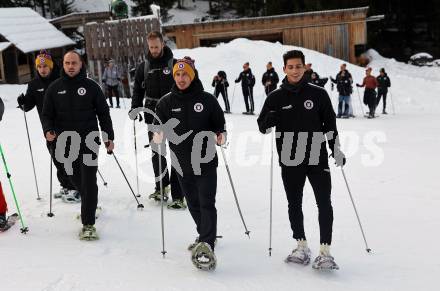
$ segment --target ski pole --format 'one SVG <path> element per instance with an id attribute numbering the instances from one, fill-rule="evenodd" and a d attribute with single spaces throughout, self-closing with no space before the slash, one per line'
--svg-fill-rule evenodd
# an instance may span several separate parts
<path id="1" fill-rule="evenodd" d="M 137 197 L 141 197 L 139 187 L 139 183 L 138 166 L 138 162 L 137 149 L 137 145 L 136 128 L 136 122 L 137 121 L 133 120 L 133 126 L 134 144 L 135 161 L 136 173 L 136 177 L 137 193 Z"/>
<path id="2" fill-rule="evenodd" d="M 233 95 L 232 96 L 230 106 L 232 110 L 232 106 L 234 102 L 235 92 L 237 83 L 234 83 Z"/>
<path id="3" fill-rule="evenodd" d="M 31 158 L 33 170 L 35 183 L 36 188 L 37 192 L 37 200 L 41 200 L 37 179 L 36 171 L 35 166 L 33 154 L 30 137 L 27 120 L 26 116 L 26 112 L 23 109 L 23 113 L 26 129 L 27 135 Z"/>
<path id="4" fill-rule="evenodd" d="M 391 90 L 390 93 L 390 97 L 393 110 L 393 115 L 395 115 L 396 114 L 394 102 L 393 100 Z"/>
<path id="5" fill-rule="evenodd" d="M 26 227 L 21 213 L 18 201 L 16 195 L 11 178 L 12 176 L 9 172 L 9 171 L 4 154 L 1 144 L 0 145 L 0 152 L 4 166 L 8 180 L 14 200 L 20 220 L 21 224 L 21 233 L 25 234 L 29 231 L 28 227 Z"/>
<path id="6" fill-rule="evenodd" d="M 360 228 L 365 244 L 366 248 L 366 250 L 368 253 L 372 251 L 371 250 L 368 246 L 368 245 L 364 231 L 360 220 L 356 206 L 352 196 L 346 176 L 343 168 L 341 168 L 341 169 L 345 183 L 346 184 L 349 195 L 354 209 L 356 215 Z"/>
<path id="7" fill-rule="evenodd" d="M 103 176 L 100 171 L 99 168 L 97 171 L 102 181 L 104 186 L 107 187 L 108 184 L 103 177 Z"/>
<path id="8" fill-rule="evenodd" d="M 250 232 L 247 228 L 246 224 L 244 220 L 240 206 L 238 200 L 233 182 L 230 171 L 225 155 L 224 150 L 222 146 L 220 146 L 220 147 L 225 164 L 229 179 L 233 193 L 238 211 L 245 229 L 245 233 L 250 239 Z"/>
<path id="9" fill-rule="evenodd" d="M 50 166 L 50 188 L 49 186 L 50 190 L 49 207 L 49 211 L 47 215 L 49 217 L 53 217 L 54 215 L 53 211 L 52 213 L 53 193 L 53 184 L 52 180 L 53 174 L 53 152 L 51 149 Z"/>
<path id="10" fill-rule="evenodd" d="M 165 243 L 164 224 L 164 196 L 162 180 L 162 176 L 161 174 L 159 184 L 160 182 L 160 186 L 161 206 L 161 223 L 162 243 L 162 250 L 161 252 L 163 256 L 164 259 L 165 257 L 166 252 L 167 253 L 165 249 Z M 159 162 L 159 168 L 162 173 L 162 161 L 161 148 L 161 144 L 159 144 L 158 147 L 158 152 L 159 158 L 158 156 Z"/>
<path id="11" fill-rule="evenodd" d="M 269 239 L 269 256 L 271 256 L 272 250 L 272 227 L 273 207 L 273 164 L 274 150 L 273 146 L 274 142 L 274 128 L 272 128 L 271 139 L 271 155 L 270 174 L 270 220 Z"/>
<path id="12" fill-rule="evenodd" d="M 114 158 L 122 174 L 126 181 L 128 186 L 130 189 L 135 200 L 136 200 L 138 210 L 139 209 L 143 209 L 144 207 L 144 205 L 139 203 L 139 202 L 128 180 L 115 154 L 113 153 L 115 152 L 109 152 L 107 153 L 113 155 Z"/>
<path id="13" fill-rule="evenodd" d="M 359 90 L 359 89 L 357 86 L 357 93 L 361 108 L 363 116 L 364 114 L 365 116 L 365 114 L 362 104 L 360 95 Z"/>

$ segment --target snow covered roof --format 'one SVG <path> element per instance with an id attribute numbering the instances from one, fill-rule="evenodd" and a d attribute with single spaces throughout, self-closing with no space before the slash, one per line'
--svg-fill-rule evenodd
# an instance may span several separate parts
<path id="1" fill-rule="evenodd" d="M 28 53 L 33 51 L 37 51 L 41 49 L 47 49 L 61 47 L 69 45 L 74 45 L 75 43 L 36 12 L 29 8 L 0 8 L 0 34 L 24 53 Z"/>
<path id="2" fill-rule="evenodd" d="M 412 60 L 423 58 L 431 59 L 434 57 L 428 53 L 422 52 L 420 53 L 415 54 L 409 58 Z"/>
<path id="3" fill-rule="evenodd" d="M 203 24 L 217 23 L 238 22 L 248 21 L 282 19 L 283 18 L 298 17 L 311 16 L 323 14 L 349 13 L 356 13 L 358 12 L 366 14 L 370 6 L 365 6 L 363 7 L 349 8 L 343 9 L 327 10 L 317 11 L 313 11 L 297 13 L 276 15 L 269 16 L 253 17 L 246 17 L 234 19 L 221 19 L 199 22 L 195 22 L 193 21 L 185 23 L 172 23 L 164 24 L 163 27 L 171 28 L 184 25 L 187 26 L 195 26 Z"/>
<path id="4" fill-rule="evenodd" d="M 12 44 L 9 42 L 0 42 L 0 52 L 4 50 L 10 46 Z"/>

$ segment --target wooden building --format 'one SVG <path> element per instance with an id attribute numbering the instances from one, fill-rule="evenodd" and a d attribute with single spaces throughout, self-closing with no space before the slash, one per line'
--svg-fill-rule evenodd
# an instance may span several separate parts
<path id="1" fill-rule="evenodd" d="M 315 50 L 356 64 L 356 57 L 365 51 L 367 40 L 367 17 L 368 7 L 300 13 L 263 17 L 247 18 L 227 20 L 220 20 L 205 22 L 174 25 L 163 25 L 163 29 L 166 35 L 175 42 L 178 48 L 192 48 L 202 46 L 211 46 L 221 42 L 227 42 L 236 38 L 246 38 L 256 40 L 277 41 L 286 45 L 293 45 Z"/>
<path id="2" fill-rule="evenodd" d="M 91 22 L 86 24 L 84 28 L 85 46 L 89 70 L 91 76 L 101 84 L 104 65 L 108 59 L 113 59 L 121 70 L 123 78 L 124 96 L 131 97 L 129 85 L 130 83 L 130 70 L 134 69 L 138 63 L 145 59 L 148 51 L 148 47 L 146 38 L 149 32 L 153 31 L 160 30 L 160 22 L 157 15 L 148 15 L 144 16 L 118 20 L 106 21 L 102 23 Z"/>
<path id="3" fill-rule="evenodd" d="M 54 60 L 60 59 L 65 50 L 73 46 L 75 43 L 52 25 L 44 18 L 30 8 L 0 8 L 0 83 L 8 83 L 12 84 L 19 83 L 26 83 L 32 79 L 34 72 L 34 62 L 36 55 L 42 49 L 46 49 L 51 53 Z"/>

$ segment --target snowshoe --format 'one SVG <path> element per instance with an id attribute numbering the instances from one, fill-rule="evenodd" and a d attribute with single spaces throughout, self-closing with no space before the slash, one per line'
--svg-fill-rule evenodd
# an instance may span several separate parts
<path id="1" fill-rule="evenodd" d="M 310 263 L 311 257 L 311 252 L 309 248 L 307 247 L 298 246 L 297 248 L 293 250 L 291 254 L 286 257 L 285 262 L 288 263 L 294 263 L 303 265 L 307 265 Z"/>
<path id="2" fill-rule="evenodd" d="M 4 228 L 5 227 L 7 223 L 7 219 L 5 215 L 6 214 L 1 214 L 0 217 L 0 229 Z"/>
<path id="3" fill-rule="evenodd" d="M 251 112 L 242 112 L 242 114 L 247 115 L 251 114 L 249 113 Z"/>
<path id="4" fill-rule="evenodd" d="M 340 268 L 339 267 L 335 262 L 333 257 L 329 255 L 330 256 L 323 255 L 321 254 L 315 259 L 313 265 L 312 263 L 312 268 L 318 270 L 337 270 Z"/>
<path id="5" fill-rule="evenodd" d="M 81 240 L 90 241 L 99 240 L 99 237 L 97 233 L 96 228 L 92 225 L 84 225 L 81 230 L 79 234 L 79 239 Z"/>
<path id="6" fill-rule="evenodd" d="M 69 190 L 66 188 L 64 188 L 62 187 L 59 192 L 54 193 L 53 196 L 56 199 L 62 198 L 62 196 L 67 195 Z"/>
<path id="7" fill-rule="evenodd" d="M 183 199 L 181 200 L 179 199 L 174 201 L 168 205 L 167 206 L 168 209 L 183 210 L 187 208 L 187 206 Z"/>
<path id="8" fill-rule="evenodd" d="M 68 190 L 68 193 L 65 195 L 64 195 L 61 197 L 63 202 L 71 204 L 78 203 L 82 202 L 81 201 L 81 196 L 79 192 L 75 190 Z"/>
<path id="9" fill-rule="evenodd" d="M 192 251 L 199 242 L 199 238 L 198 236 L 195 240 L 195 242 L 190 244 L 187 249 L 189 250 L 187 251 Z M 217 241 L 218 243 L 217 239 L 215 239 L 214 246 L 217 246 Z M 219 237 L 218 235 L 217 237 Z"/>
<path id="10" fill-rule="evenodd" d="M 388 114 L 384 109 L 382 112 L 382 114 L 386 114 L 384 115 Z"/>
<path id="11" fill-rule="evenodd" d="M 192 243 L 189 245 L 187 249 L 189 250 L 187 251 L 193 251 L 195 247 L 196 247 L 199 242 L 199 237 L 197 237 L 194 242 L 195 243 Z"/>
<path id="12" fill-rule="evenodd" d="M 0 216 L 0 232 L 4 232 L 8 230 L 10 228 L 18 221 L 19 217 L 17 213 L 14 213 L 6 218 L 5 215 Z"/>
<path id="13" fill-rule="evenodd" d="M 199 242 L 195 247 L 192 252 L 191 258 L 192 262 L 196 268 L 207 271 L 214 270 L 215 270 L 217 262 L 217 260 L 215 254 L 210 245 L 204 242 Z"/>
<path id="14" fill-rule="evenodd" d="M 149 195 L 149 199 L 152 199 L 156 201 L 161 201 L 161 191 L 159 190 L 154 190 L 156 191 Z M 166 201 L 169 199 L 168 195 L 170 191 L 170 186 L 166 186 L 163 190 L 163 200 Z"/>

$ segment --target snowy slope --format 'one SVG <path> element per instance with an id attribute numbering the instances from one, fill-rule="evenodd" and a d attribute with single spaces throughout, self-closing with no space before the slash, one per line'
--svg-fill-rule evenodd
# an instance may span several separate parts
<path id="1" fill-rule="evenodd" d="M 348 120 L 337 120 L 344 149 L 349 159 L 345 170 L 362 219 L 372 254 L 367 254 L 340 170 L 332 168 L 334 209 L 335 213 L 333 253 L 342 270 L 331 273 L 319 273 L 308 267 L 287 265 L 282 261 L 294 246 L 287 216 L 287 205 L 278 167 L 275 166 L 273 254 L 268 258 L 269 179 L 270 138 L 257 133 L 256 118 L 237 114 L 226 116 L 231 142 L 227 153 L 245 220 L 251 232 L 250 241 L 245 235 L 236 209 L 224 166 L 219 167 L 217 203 L 218 213 L 218 233 L 224 236 L 217 246 L 218 268 L 213 274 L 194 270 L 185 247 L 194 239 L 195 229 L 188 211 L 165 211 L 166 259 L 161 257 L 160 222 L 160 207 L 146 200 L 146 195 L 153 189 L 151 165 L 148 159 L 150 153 L 141 146 L 145 143 L 144 125 L 138 125 L 138 145 L 140 161 L 142 202 L 146 208 L 143 212 L 136 211 L 136 205 L 114 161 L 103 153 L 100 159 L 100 168 L 109 185 L 107 189 L 100 184 L 100 202 L 105 211 L 96 224 L 102 238 L 99 242 L 88 243 L 77 241 L 77 235 L 80 225 L 74 218 L 80 209 L 78 205 L 71 206 L 55 200 L 53 218 L 48 218 L 49 158 L 41 133 L 38 117 L 35 110 L 28 114 L 40 188 L 44 201 L 37 202 L 22 112 L 15 108 L 15 97 L 27 87 L 0 85 L 0 96 L 6 100 L 6 114 L 0 126 L 0 139 L 5 151 L 25 219 L 31 231 L 25 236 L 20 234 L 18 226 L 0 235 L 0 259 L 2 263 L 2 290 L 94 290 L 397 290 L 434 290 L 440 269 L 438 244 L 440 223 L 437 166 L 440 162 L 438 153 L 440 121 L 438 95 L 440 88 L 438 69 L 433 68 L 425 75 L 426 68 L 413 67 L 378 57 L 371 63 L 376 75 L 382 65 L 391 75 L 393 96 L 397 113 L 371 120 L 360 117 Z M 210 84 L 213 74 L 221 69 L 225 70 L 231 83 L 238 76 L 242 63 L 249 61 L 258 81 L 255 94 L 258 109 L 263 91 L 260 80 L 267 61 L 271 59 L 281 75 L 281 54 L 291 48 L 277 44 L 239 39 L 217 47 L 174 51 L 177 56 L 189 55 L 194 58 L 206 90 L 213 92 Z M 132 123 L 127 117 L 127 109 L 111 111 L 116 133 L 116 152 L 131 181 L 135 186 Z M 316 208 L 311 187 L 307 183 L 304 195 L 305 227 L 314 256 L 318 253 L 319 238 Z M 342 61 L 305 49 L 306 59 L 322 76 L 335 75 Z M 237 85 L 231 111 L 238 114 L 244 109 L 241 92 Z M 11 211 L 16 211 L 2 168 L 0 176 Z M 360 83 L 365 69 L 349 64 L 348 69 Z M 360 104 L 354 94 L 355 113 L 360 115 Z M 329 91 L 334 102 L 337 93 Z M 233 93 L 233 83 L 228 94 Z"/>
<path id="2" fill-rule="evenodd" d="M 96 12 L 109 11 L 110 6 L 112 1 L 110 0 L 75 0 L 74 3 L 73 7 L 75 11 L 82 12 Z M 129 13 L 130 13 L 131 5 L 133 5 L 133 3 L 129 0 L 124 0 L 127 4 L 129 9 Z"/>

